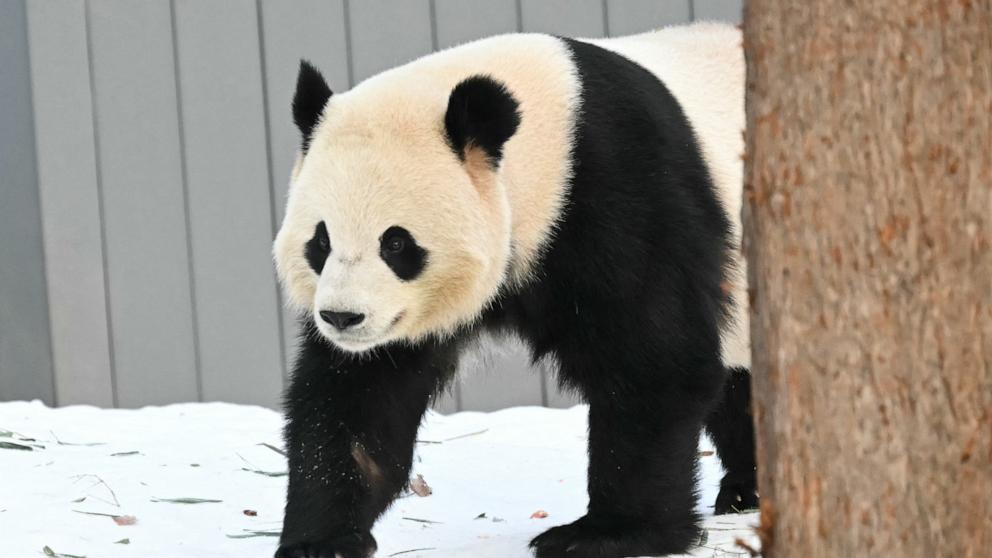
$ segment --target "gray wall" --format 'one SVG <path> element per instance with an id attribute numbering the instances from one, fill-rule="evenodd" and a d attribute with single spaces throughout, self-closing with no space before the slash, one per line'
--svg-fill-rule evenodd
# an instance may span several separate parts
<path id="1" fill-rule="evenodd" d="M 49 403 L 53 402 L 53 379 L 44 263 L 42 257 L 41 216 L 37 186 L 34 133 L 24 5 L 19 2 L 0 2 L 0 398 L 40 398 Z"/>
<path id="2" fill-rule="evenodd" d="M 40 398 L 49 403 L 131 407 L 180 401 L 218 400 L 276 406 L 293 351 L 295 325 L 283 306 L 269 257 L 270 243 L 281 217 L 297 137 L 290 120 L 289 106 L 299 57 L 309 58 L 321 68 L 335 91 L 344 90 L 368 76 L 431 51 L 499 32 L 538 31 L 577 36 L 621 35 L 695 19 L 739 20 L 741 0 L 298 0 L 290 3 L 279 0 L 6 0 L 0 3 L 0 366 L 0 400 Z M 518 404 L 569 405 L 575 399 L 558 393 L 547 372 L 531 370 L 521 350 L 511 347 L 481 360 L 471 359 L 452 393 L 438 405 L 444 410 L 497 408 Z"/>

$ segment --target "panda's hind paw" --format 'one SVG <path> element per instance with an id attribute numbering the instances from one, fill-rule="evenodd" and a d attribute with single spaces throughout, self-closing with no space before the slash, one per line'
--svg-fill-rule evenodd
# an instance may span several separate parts
<path id="1" fill-rule="evenodd" d="M 756 487 L 753 472 L 747 475 L 739 475 L 727 474 L 721 483 L 721 487 L 714 505 L 714 514 L 719 515 L 735 513 L 743 513 L 759 508 L 759 498 Z"/>

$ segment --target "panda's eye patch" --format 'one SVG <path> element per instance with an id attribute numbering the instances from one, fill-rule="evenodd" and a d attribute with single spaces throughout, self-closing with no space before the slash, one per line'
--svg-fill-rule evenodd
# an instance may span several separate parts
<path id="1" fill-rule="evenodd" d="M 305 256 L 310 266 L 318 275 L 321 273 L 327 258 L 331 251 L 330 241 L 325 223 L 322 221 L 316 226 L 314 234 L 305 246 Z"/>
<path id="2" fill-rule="evenodd" d="M 418 245 L 408 230 L 399 226 L 393 226 L 386 229 L 380 237 L 380 257 L 401 280 L 408 281 L 417 277 L 427 264 L 427 251 Z"/>

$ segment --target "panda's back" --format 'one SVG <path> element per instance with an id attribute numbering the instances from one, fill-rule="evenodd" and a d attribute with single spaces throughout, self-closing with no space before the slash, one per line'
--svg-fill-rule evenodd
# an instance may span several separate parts
<path id="1" fill-rule="evenodd" d="M 732 217 L 736 235 L 739 239 L 739 213 L 741 208 L 743 136 L 745 124 L 744 101 L 744 86 L 745 70 L 740 31 L 734 26 L 722 23 L 704 22 L 691 25 L 668 27 L 646 33 L 624 37 L 585 41 L 618 53 L 642 66 L 655 75 L 676 98 L 693 127 L 722 202 Z"/>
<path id="2" fill-rule="evenodd" d="M 349 92 L 333 97 L 334 105 L 349 102 L 371 108 L 368 113 L 355 115 L 372 125 L 398 122 L 432 113 L 424 103 L 432 102 L 443 106 L 452 87 L 467 76 L 485 74 L 505 83 L 520 103 L 523 118 L 517 134 L 508 143 L 504 172 L 510 183 L 511 194 L 540 189 L 552 190 L 567 187 L 576 120 L 581 112 L 582 85 L 577 66 L 581 63 L 563 39 L 543 34 L 507 34 L 482 39 L 433 53 L 365 80 Z M 744 65 L 740 30 L 729 24 L 706 22 L 668 27 L 645 33 L 617 38 L 580 40 L 617 53 L 652 73 L 677 100 L 693 128 L 722 203 L 733 217 L 734 232 L 737 237 L 741 198 L 744 115 Z"/>

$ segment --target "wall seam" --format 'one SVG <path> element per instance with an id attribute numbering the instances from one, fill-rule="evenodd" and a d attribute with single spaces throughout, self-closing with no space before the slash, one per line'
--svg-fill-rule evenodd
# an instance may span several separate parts
<path id="1" fill-rule="evenodd" d="M 84 19 L 87 55 L 87 70 L 89 78 L 89 86 L 93 135 L 95 176 L 97 188 L 98 214 L 100 226 L 101 255 L 103 271 L 104 301 L 107 330 L 112 402 L 115 408 L 120 406 L 115 343 L 113 324 L 109 266 L 108 265 L 108 254 L 102 168 L 101 161 L 101 148 L 98 130 L 99 121 L 97 108 L 93 49 L 92 42 L 91 6 L 90 0 L 86 0 L 84 7 Z"/>
<path id="2" fill-rule="evenodd" d="M 605 38 L 611 36 L 610 24 L 609 11 L 609 5 L 608 0 L 602 0 L 602 8 L 603 30 Z"/>
<path id="3" fill-rule="evenodd" d="M 346 60 L 348 83 L 349 89 L 355 85 L 354 67 L 351 23 L 350 4 L 350 0 L 343 0 L 343 5 L 342 3 L 345 33 Z"/>
<path id="4" fill-rule="evenodd" d="M 180 168 L 182 180 L 182 189 L 186 236 L 187 264 L 192 320 L 193 347 L 197 394 L 199 402 L 204 400 L 199 331 L 198 305 L 196 296 L 194 255 L 193 250 L 193 234 L 190 211 L 190 202 L 188 172 L 186 158 L 185 130 L 183 116 L 181 80 L 178 40 L 176 8 L 175 0 L 170 0 L 170 15 L 173 63 L 177 116 L 178 137 L 180 152 Z"/>
<path id="5" fill-rule="evenodd" d="M 432 52 L 436 52 L 438 49 L 438 35 L 437 28 L 436 5 L 436 0 L 429 0 L 428 4 L 429 10 L 430 29 L 431 39 L 431 46 Z"/>

